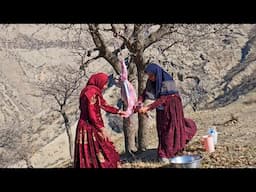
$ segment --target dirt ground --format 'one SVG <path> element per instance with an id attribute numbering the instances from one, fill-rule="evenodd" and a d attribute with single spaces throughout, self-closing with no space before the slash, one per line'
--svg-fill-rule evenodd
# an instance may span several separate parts
<path id="1" fill-rule="evenodd" d="M 193 112 L 184 111 L 186 117 L 194 119 L 198 126 L 198 130 L 194 138 L 188 144 L 185 149 L 180 155 L 185 154 L 200 154 L 203 158 L 201 164 L 201 168 L 256 168 L 256 130 L 255 126 L 256 120 L 256 90 L 246 95 L 241 97 L 235 102 L 225 107 L 214 110 L 209 110 Z M 155 130 L 148 130 L 151 132 L 150 145 L 148 150 L 140 154 L 137 154 L 135 159 L 128 158 L 122 155 L 120 156 L 124 162 L 122 165 L 123 168 L 154 168 L 163 167 L 163 164 L 158 163 L 156 159 L 156 155 L 157 139 Z M 211 153 L 206 152 L 201 142 L 202 136 L 207 134 L 208 128 L 215 125 L 218 133 L 218 141 L 215 147 L 215 151 Z M 119 142 L 124 142 L 120 138 Z"/>

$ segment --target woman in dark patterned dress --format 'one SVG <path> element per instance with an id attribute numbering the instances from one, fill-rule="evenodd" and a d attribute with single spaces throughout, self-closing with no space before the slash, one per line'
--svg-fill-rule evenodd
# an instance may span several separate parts
<path id="1" fill-rule="evenodd" d="M 146 87 L 143 93 L 139 98 L 139 105 L 147 98 L 156 100 L 154 102 L 148 105 L 143 107 L 138 110 L 141 113 L 145 113 L 150 110 L 156 109 L 156 121 L 158 137 L 159 142 L 157 150 L 159 161 L 168 163 L 170 158 L 174 157 L 177 153 L 182 151 L 187 143 L 189 142 L 196 133 L 197 127 L 194 121 L 190 119 L 184 117 L 182 102 L 181 98 L 176 88 L 175 83 L 171 75 L 170 75 L 163 69 L 157 64 L 151 63 L 146 66 L 145 72 L 148 76 Z"/>

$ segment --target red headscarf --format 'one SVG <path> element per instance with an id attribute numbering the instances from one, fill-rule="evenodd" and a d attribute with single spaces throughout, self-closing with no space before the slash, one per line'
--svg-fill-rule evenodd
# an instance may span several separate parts
<path id="1" fill-rule="evenodd" d="M 102 90 L 105 84 L 107 84 L 108 80 L 108 75 L 104 73 L 98 73 L 93 75 L 92 75 L 88 81 L 87 86 L 90 85 L 96 86 L 99 90 L 100 88 L 100 92 Z"/>
<path id="2" fill-rule="evenodd" d="M 107 84 L 108 80 L 108 75 L 104 73 L 97 73 L 95 74 L 94 74 L 90 77 L 84 90 L 82 91 L 81 96 L 85 93 L 86 94 L 88 98 L 90 98 L 95 94 L 96 94 L 102 98 L 102 91 L 105 84 Z"/>

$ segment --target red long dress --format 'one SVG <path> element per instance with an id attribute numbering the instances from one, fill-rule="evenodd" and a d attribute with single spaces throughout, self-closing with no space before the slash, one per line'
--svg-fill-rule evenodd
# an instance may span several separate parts
<path id="1" fill-rule="evenodd" d="M 159 140 L 157 152 L 159 158 L 171 158 L 175 156 L 179 152 L 183 150 L 186 144 L 192 139 L 196 132 L 197 128 L 196 124 L 192 119 L 186 118 L 184 116 L 183 108 L 181 99 L 178 93 L 164 96 L 160 96 L 160 98 L 156 99 L 152 104 L 148 105 L 150 111 L 161 105 L 165 108 L 162 110 L 156 110 L 156 122 L 158 137 L 158 142 Z M 145 97 L 144 94 L 138 100 L 143 101 Z"/>
<path id="2" fill-rule="evenodd" d="M 101 114 L 101 109 L 105 110 L 105 111 L 110 113 L 117 114 L 118 113 L 118 109 L 107 104 L 105 100 L 103 99 L 101 91 L 104 85 L 107 81 L 107 75 L 100 73 L 102 75 L 96 75 L 92 76 L 88 82 L 86 87 L 81 91 L 80 98 L 80 117 L 77 128 L 76 133 L 75 145 L 74 168 L 117 168 L 120 160 L 120 157 L 113 144 L 109 139 L 110 138 L 104 139 L 102 136 L 102 130 L 104 127 L 104 123 Z"/>

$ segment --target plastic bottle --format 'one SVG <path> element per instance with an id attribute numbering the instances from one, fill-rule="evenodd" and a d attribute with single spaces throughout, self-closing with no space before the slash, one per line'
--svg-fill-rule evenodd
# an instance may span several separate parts
<path id="1" fill-rule="evenodd" d="M 217 138 L 218 134 L 215 127 L 211 127 L 210 129 L 209 127 L 208 134 L 209 135 L 211 135 L 213 137 L 214 145 L 218 144 L 217 143 Z"/>

